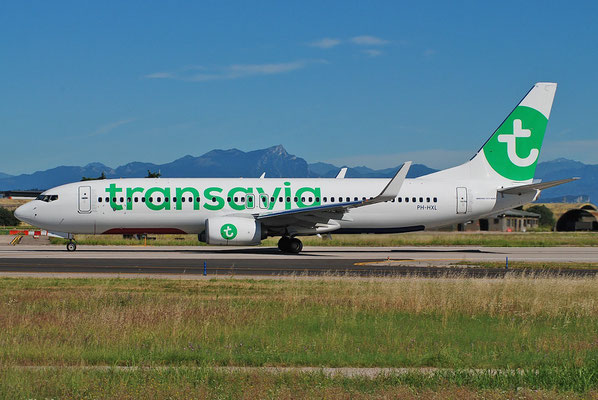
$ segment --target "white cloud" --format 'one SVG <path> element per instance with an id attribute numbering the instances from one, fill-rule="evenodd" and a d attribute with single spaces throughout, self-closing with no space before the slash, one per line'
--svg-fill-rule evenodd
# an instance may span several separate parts
<path id="1" fill-rule="evenodd" d="M 135 118 L 128 118 L 130 119 L 125 119 L 117 121 L 104 125 L 101 126 L 94 131 L 87 136 L 90 137 L 101 135 L 108 133 L 117 128 L 120 126 L 133 122 L 137 119 Z"/>
<path id="2" fill-rule="evenodd" d="M 362 52 L 371 57 L 376 57 L 382 55 L 383 53 L 382 51 L 374 49 L 367 49 Z"/>
<path id="3" fill-rule="evenodd" d="M 308 65 L 316 63 L 327 63 L 323 60 L 298 60 L 293 62 L 279 63 L 257 64 L 236 64 L 211 70 L 211 71 L 206 68 L 185 68 L 177 72 L 161 72 L 145 75 L 144 77 L 150 79 L 170 79 L 195 82 L 201 82 L 219 80 L 228 80 L 246 77 L 264 75 L 273 75 L 285 73 L 306 68 Z M 197 69 L 200 69 L 207 72 L 196 73 Z"/>
<path id="4" fill-rule="evenodd" d="M 377 37 L 367 35 L 363 35 L 361 36 L 357 36 L 350 39 L 351 42 L 357 45 L 378 46 L 382 46 L 387 44 L 391 42 Z"/>
<path id="5" fill-rule="evenodd" d="M 173 76 L 171 73 L 165 72 L 155 72 L 157 73 L 148 74 L 144 76 L 144 78 L 153 79 L 166 79 L 173 78 Z"/>
<path id="6" fill-rule="evenodd" d="M 338 39 L 332 38 L 323 38 L 318 40 L 317 40 L 308 44 L 309 46 L 316 47 L 324 49 L 335 47 L 342 43 L 342 41 Z"/>

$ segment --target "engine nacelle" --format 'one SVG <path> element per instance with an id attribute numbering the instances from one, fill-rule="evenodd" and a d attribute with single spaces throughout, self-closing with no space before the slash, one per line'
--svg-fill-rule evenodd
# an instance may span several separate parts
<path id="1" fill-rule="evenodd" d="M 205 226 L 205 231 L 199 236 L 199 240 L 211 245 L 259 245 L 262 239 L 262 228 L 260 223 L 256 222 L 253 218 L 233 217 L 214 217 L 206 219 Z"/>

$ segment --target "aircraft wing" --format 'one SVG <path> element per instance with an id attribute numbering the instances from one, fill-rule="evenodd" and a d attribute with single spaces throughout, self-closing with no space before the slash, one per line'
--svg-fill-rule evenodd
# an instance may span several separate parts
<path id="1" fill-rule="evenodd" d="M 264 225 L 272 227 L 295 226 L 312 227 L 319 223 L 322 224 L 327 224 L 329 220 L 340 220 L 345 218 L 345 213 L 350 209 L 388 201 L 397 197 L 411 165 L 411 161 L 405 163 L 376 198 L 340 203 L 330 204 L 275 212 L 263 213 L 254 217 Z"/>
<path id="2" fill-rule="evenodd" d="M 506 188 L 498 189 L 498 192 L 504 194 L 514 194 L 519 195 L 525 193 L 534 192 L 537 190 L 541 190 L 556 186 L 573 181 L 581 179 L 577 177 L 565 179 L 552 181 L 536 183 L 529 184 Z"/>

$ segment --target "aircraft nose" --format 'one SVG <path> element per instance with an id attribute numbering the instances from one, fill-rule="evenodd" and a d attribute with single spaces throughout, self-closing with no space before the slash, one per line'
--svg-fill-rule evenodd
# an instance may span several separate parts
<path id="1" fill-rule="evenodd" d="M 21 221 L 28 223 L 30 223 L 33 218 L 33 214 L 32 205 L 29 203 L 22 205 L 15 210 L 14 212 L 14 216 Z"/>

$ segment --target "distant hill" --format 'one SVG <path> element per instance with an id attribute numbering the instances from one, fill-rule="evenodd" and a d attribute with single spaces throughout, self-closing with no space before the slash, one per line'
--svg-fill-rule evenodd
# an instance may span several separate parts
<path id="1" fill-rule="evenodd" d="M 353 167 L 348 168 L 346 175 L 347 178 L 383 178 L 392 177 L 397 171 L 401 165 L 395 167 L 377 170 L 371 169 L 365 166 Z M 330 164 L 318 162 L 320 163 L 309 164 L 309 168 L 310 176 L 319 177 L 327 177 L 331 178 L 336 176 L 341 168 Z M 412 178 L 429 174 L 438 171 L 421 164 L 413 164 L 410 169 L 407 177 Z"/>
<path id="2" fill-rule="evenodd" d="M 573 200 L 580 197 L 593 201 L 598 201 L 598 165 L 589 165 L 576 161 L 560 158 L 555 160 L 541 163 L 537 166 L 536 177 L 544 181 L 548 181 L 576 177 L 580 177 L 580 180 L 545 190 L 541 195 L 540 201 L 547 202 L 560 202 L 568 199 Z"/>
<path id="3" fill-rule="evenodd" d="M 163 177 L 259 177 L 264 171 L 267 177 L 335 177 L 341 167 L 328 163 L 319 162 L 308 164 L 304 159 L 288 153 L 281 144 L 264 149 L 246 152 L 237 149 L 221 150 L 214 150 L 197 157 L 188 155 L 168 163 L 161 164 L 133 162 L 114 168 L 110 167 L 98 162 L 88 164 L 84 166 L 61 166 L 43 171 L 15 176 L 0 173 L 0 190 L 22 190 L 37 189 L 41 190 L 71 182 L 80 181 L 82 177 L 97 177 L 104 173 L 109 178 L 145 177 L 148 170 L 161 173 Z M 546 181 L 580 176 L 582 180 L 542 191 L 541 202 L 553 202 L 577 198 L 581 196 L 585 199 L 598 199 L 598 165 L 589 165 L 576 161 L 561 158 L 552 161 L 540 163 L 537 168 L 536 177 Z M 348 168 L 346 178 L 379 178 L 390 177 L 398 170 L 399 166 L 377 170 L 362 166 Z M 422 176 L 437 171 L 422 164 L 413 164 L 408 174 L 410 178 Z"/>

